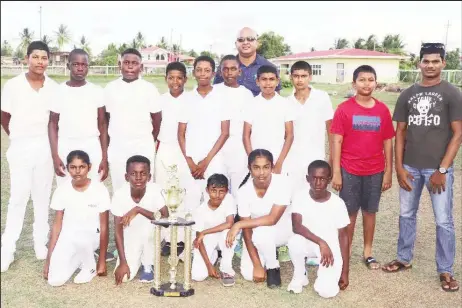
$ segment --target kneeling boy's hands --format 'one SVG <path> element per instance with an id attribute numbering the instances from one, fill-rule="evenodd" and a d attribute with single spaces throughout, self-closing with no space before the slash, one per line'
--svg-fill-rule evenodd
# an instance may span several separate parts
<path id="1" fill-rule="evenodd" d="M 133 208 L 123 216 L 121 220 L 121 224 L 125 227 L 129 226 L 131 221 L 138 213 L 137 207 L 135 207 Z"/>
<path id="2" fill-rule="evenodd" d="M 210 265 L 207 268 L 209 277 L 214 278 L 218 278 L 216 279 L 220 278 L 220 276 L 218 272 L 214 266 Z"/>
<path id="3" fill-rule="evenodd" d="M 48 280 L 48 276 L 49 270 L 50 261 L 47 259 L 44 265 L 43 274 L 43 278 L 46 280 Z"/>
<path id="4" fill-rule="evenodd" d="M 340 290 L 344 290 L 348 287 L 349 283 L 349 280 L 348 273 L 344 273 L 342 272 L 338 285 L 339 285 Z"/>
<path id="5" fill-rule="evenodd" d="M 229 249 L 230 248 L 232 247 L 236 237 L 239 231 L 239 229 L 235 227 L 236 225 L 235 223 L 230 229 L 227 234 L 226 241 L 226 245 Z"/>
<path id="6" fill-rule="evenodd" d="M 193 243 L 194 247 L 194 248 L 199 249 L 200 244 L 202 243 L 205 236 L 201 233 L 199 233 Z"/>
<path id="7" fill-rule="evenodd" d="M 334 260 L 332 252 L 330 248 L 326 242 L 325 241 L 321 241 L 321 242 L 319 245 L 321 256 L 320 264 L 323 266 L 325 266 L 327 268 L 332 265 L 334 264 Z"/>
<path id="8" fill-rule="evenodd" d="M 115 279 L 116 285 L 120 285 L 122 282 L 125 275 L 127 275 L 127 279 L 130 279 L 130 270 L 127 263 L 121 263 L 117 268 L 115 272 Z"/>
<path id="9" fill-rule="evenodd" d="M 261 266 L 255 266 L 253 270 L 253 278 L 254 282 L 258 283 L 260 282 L 264 282 L 266 279 L 266 273 L 265 269 Z"/>
<path id="10" fill-rule="evenodd" d="M 98 260 L 97 269 L 97 275 L 100 276 L 107 276 L 107 273 L 106 260 Z"/>

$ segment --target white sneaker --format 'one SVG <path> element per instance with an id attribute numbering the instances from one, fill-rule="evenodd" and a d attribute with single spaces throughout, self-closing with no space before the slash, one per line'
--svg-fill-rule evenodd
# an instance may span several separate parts
<path id="1" fill-rule="evenodd" d="M 95 269 L 82 269 L 79 273 L 74 279 L 74 283 L 78 284 L 82 284 L 90 282 L 97 274 Z"/>
<path id="2" fill-rule="evenodd" d="M 46 260 L 48 253 L 48 249 L 45 245 L 41 245 L 39 246 L 34 246 L 35 254 L 37 259 L 40 260 Z"/>
<path id="3" fill-rule="evenodd" d="M 307 275 L 305 274 L 303 279 L 302 281 L 296 280 L 293 278 L 288 287 L 287 291 L 290 292 L 297 294 L 301 293 L 303 289 L 303 287 L 307 286 L 309 283 L 309 281 Z"/>
<path id="4" fill-rule="evenodd" d="M 1 271 L 2 273 L 7 271 L 14 260 L 14 253 L 10 253 L 2 250 L 1 253 Z"/>

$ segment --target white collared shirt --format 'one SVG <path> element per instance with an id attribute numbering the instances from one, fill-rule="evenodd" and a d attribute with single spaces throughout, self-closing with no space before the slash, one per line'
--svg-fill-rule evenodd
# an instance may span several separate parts
<path id="1" fill-rule="evenodd" d="M 160 96 L 160 104 L 162 112 L 162 119 L 160 131 L 158 137 L 159 140 L 163 143 L 178 144 L 178 139 L 177 135 L 178 129 L 178 121 L 183 104 L 182 103 L 187 95 L 184 91 L 180 96 L 176 98 L 171 95 L 169 91 Z"/>
<path id="2" fill-rule="evenodd" d="M 229 192 L 225 197 L 220 205 L 217 209 L 213 210 L 209 207 L 208 202 L 210 198 L 207 193 L 203 202 L 192 213 L 195 224 L 193 228 L 197 232 L 201 232 L 207 229 L 215 227 L 226 222 L 227 217 L 231 215 L 236 215 L 236 205 L 233 197 Z"/>

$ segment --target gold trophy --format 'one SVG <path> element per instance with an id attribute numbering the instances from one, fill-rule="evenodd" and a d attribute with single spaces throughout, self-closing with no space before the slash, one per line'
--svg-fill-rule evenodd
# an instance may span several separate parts
<path id="1" fill-rule="evenodd" d="M 161 219 L 160 212 L 157 212 L 155 218 L 152 222 L 155 226 L 155 250 L 154 285 L 151 289 L 151 294 L 164 297 L 186 297 L 194 294 L 194 289 L 191 288 L 191 261 L 192 255 L 191 251 L 192 247 L 191 238 L 193 221 L 191 215 L 187 214 L 185 219 L 177 217 L 177 210 L 184 198 L 186 190 L 179 187 L 179 182 L 177 165 L 172 165 L 166 168 L 169 177 L 168 184 L 169 189 L 163 189 L 161 192 L 169 212 L 169 219 Z M 170 276 L 169 283 L 161 284 L 160 273 L 161 243 L 161 227 L 169 227 L 171 236 L 170 243 L 171 243 L 170 254 L 168 261 L 170 268 L 169 272 Z M 177 255 L 177 234 L 179 226 L 184 228 L 185 232 L 184 265 L 184 284 L 176 282 L 177 267 L 179 259 Z"/>

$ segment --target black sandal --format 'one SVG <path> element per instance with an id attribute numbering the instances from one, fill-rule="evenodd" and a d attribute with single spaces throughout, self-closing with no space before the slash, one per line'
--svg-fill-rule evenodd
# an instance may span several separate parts
<path id="1" fill-rule="evenodd" d="M 376 270 L 380 268 L 380 264 L 376 261 L 376 259 L 372 257 L 367 257 L 369 258 L 364 259 L 364 262 L 368 269 L 372 270 Z M 374 265 L 378 267 L 373 267 L 372 264 L 376 264 Z"/>

